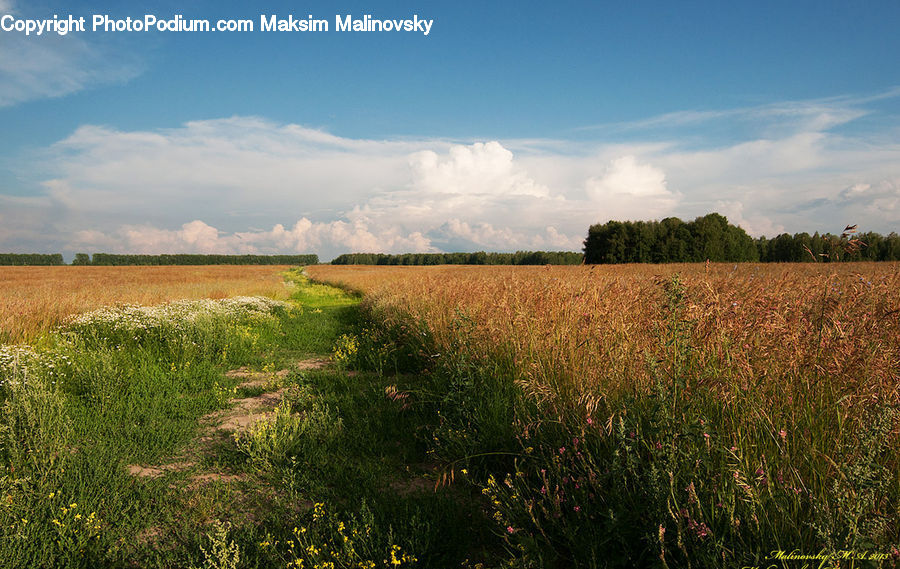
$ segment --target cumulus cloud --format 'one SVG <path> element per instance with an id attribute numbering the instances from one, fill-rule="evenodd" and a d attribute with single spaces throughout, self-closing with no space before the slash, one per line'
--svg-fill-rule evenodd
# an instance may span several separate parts
<path id="1" fill-rule="evenodd" d="M 673 215 L 687 219 L 718 210 L 756 236 L 791 231 L 835 231 L 850 222 L 884 234 L 900 226 L 900 139 L 882 131 L 877 141 L 830 133 L 827 119 L 796 121 L 792 131 L 696 149 L 677 142 L 592 143 L 552 140 L 451 142 L 439 139 L 350 139 L 300 125 L 276 123 L 259 117 L 234 117 L 185 123 L 178 128 L 134 131 L 87 125 L 35 156 L 30 169 L 42 173 L 39 193 L 27 199 L 0 195 L 0 243 L 6 248 L 35 244 L 35 250 L 248 253 L 316 252 L 324 259 L 349 251 L 391 252 L 457 250 L 579 249 L 588 225 L 610 219 L 656 219 Z M 790 104 L 768 112 L 758 111 L 759 120 L 781 121 L 789 111 Z M 837 117 L 840 105 L 830 105 Z"/>
<path id="2" fill-rule="evenodd" d="M 395 228 L 373 229 L 363 224 L 340 221 L 325 223 L 315 223 L 303 217 L 290 228 L 278 224 L 268 231 L 263 230 L 226 233 L 200 220 L 191 221 L 174 230 L 161 229 L 150 225 L 134 226 L 122 226 L 112 231 L 84 230 L 74 233 L 72 246 L 106 251 L 151 254 L 178 252 L 214 254 L 257 254 L 294 252 L 301 253 L 327 251 L 368 251 L 397 253 L 406 252 L 434 252 L 428 240 L 420 233 L 403 234 Z"/>
<path id="3" fill-rule="evenodd" d="M 864 196 L 871 188 L 871 184 L 863 183 L 856 183 L 842 191 L 840 195 L 843 199 L 848 200 L 854 199 L 858 197 Z"/>
<path id="4" fill-rule="evenodd" d="M 142 213 L 134 218 L 135 223 L 144 215 L 163 218 L 174 209 L 183 209 L 187 204 L 208 205 L 212 216 L 238 215 L 251 218 L 268 214 L 310 210 L 333 210 L 397 180 L 397 173 L 406 169 L 406 155 L 416 148 L 403 142 L 371 142 L 337 138 L 320 131 L 292 125 L 279 125 L 254 117 L 237 117 L 229 119 L 192 122 L 181 128 L 150 132 L 124 132 L 104 127 L 85 126 L 54 146 L 58 175 L 44 184 L 52 196 L 73 209 L 88 209 L 97 214 L 126 211 L 134 203 L 143 202 Z"/>
<path id="5" fill-rule="evenodd" d="M 605 168 L 601 175 L 589 178 L 586 183 L 586 192 L 590 199 L 602 206 L 602 216 L 606 219 L 652 219 L 662 217 L 672 212 L 681 197 L 668 189 L 665 172 L 652 164 L 640 163 L 634 155 L 627 155 L 612 160 Z"/>
<path id="6" fill-rule="evenodd" d="M 853 185 L 841 192 L 837 204 L 843 207 L 853 217 L 853 223 L 860 223 L 864 225 L 865 221 L 875 218 L 885 218 L 892 219 L 895 224 L 891 229 L 895 231 L 900 230 L 900 187 L 900 176 L 892 179 L 882 179 L 873 184 L 859 183 Z"/>
<path id="7" fill-rule="evenodd" d="M 74 237 L 74 243 L 79 246 L 97 247 L 114 252 L 127 251 L 146 254 L 171 252 L 175 251 L 205 253 L 229 253 L 229 247 L 219 239 L 219 230 L 199 220 L 185 223 L 179 230 L 167 230 L 149 226 L 123 226 L 113 233 L 108 235 L 96 230 L 85 230 L 77 232 Z"/>
<path id="8" fill-rule="evenodd" d="M 514 164 L 513 153 L 494 140 L 487 143 L 476 143 L 470 146 L 455 145 L 450 148 L 448 157 L 443 158 L 433 151 L 428 150 L 417 153 L 410 157 L 414 175 L 413 186 L 431 194 L 483 195 L 497 195 L 545 197 L 549 196 L 549 189 L 538 184 Z"/>
<path id="9" fill-rule="evenodd" d="M 612 161 L 606 168 L 602 176 L 598 178 L 593 177 L 588 180 L 587 190 L 592 199 L 600 200 L 624 196 L 643 198 L 654 198 L 662 196 L 672 196 L 666 186 L 665 172 L 649 164 L 639 164 L 635 156 L 623 156 Z"/>
<path id="10" fill-rule="evenodd" d="M 323 131 L 294 125 L 281 125 L 253 116 L 186 123 L 182 128 L 150 132 L 124 132 L 104 127 L 84 126 L 50 150 L 56 175 L 42 183 L 47 196 L 62 209 L 73 223 L 91 221 L 106 240 L 89 231 L 68 247 L 105 246 L 145 251 L 172 248 L 246 251 L 307 250 L 330 256 L 349 251 L 432 251 L 447 247 L 458 249 L 517 249 L 533 243 L 552 248 L 579 248 L 584 216 L 569 216 L 570 210 L 585 210 L 537 181 L 517 160 L 513 152 L 497 141 L 456 144 L 432 140 L 406 141 L 375 141 L 340 138 Z M 179 214 L 207 227 L 201 238 L 191 240 L 188 227 L 171 226 Z M 547 225 L 555 232 L 543 237 Z"/>
<path id="11" fill-rule="evenodd" d="M 544 250 L 574 250 L 580 247 L 581 236 L 568 236 L 549 226 L 536 232 L 518 231 L 484 222 L 470 224 L 458 219 L 452 219 L 430 230 L 427 236 L 420 231 L 406 232 L 398 227 L 383 227 L 360 221 L 313 222 L 303 217 L 290 227 L 278 224 L 267 230 L 226 233 L 198 219 L 184 224 L 178 229 L 163 229 L 149 225 L 122 226 L 107 232 L 96 230 L 81 230 L 74 233 L 69 245 L 78 250 L 155 254 L 177 252 L 215 254 L 256 254 L 316 252 L 331 257 L 343 252 L 380 252 L 391 253 L 451 251 L 480 249 L 499 250 L 539 249 Z"/>
<path id="12" fill-rule="evenodd" d="M 749 217 L 745 217 L 745 205 L 739 201 L 726 201 L 720 200 L 715 203 L 715 211 L 723 215 L 728 219 L 730 223 L 737 225 L 745 230 L 748 234 L 758 236 L 764 235 L 770 237 L 778 235 L 786 231 L 785 227 L 768 217 L 757 215 Z"/>

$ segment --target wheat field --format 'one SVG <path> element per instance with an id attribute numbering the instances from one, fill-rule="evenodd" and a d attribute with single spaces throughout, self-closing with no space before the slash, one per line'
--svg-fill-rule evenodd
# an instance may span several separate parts
<path id="1" fill-rule="evenodd" d="M 278 266 L 218 266 L 148 266 L 104 267 L 78 266 L 41 267 L 0 267 L 0 342 L 19 342 L 31 340 L 74 315 L 105 306 L 125 303 L 138 304 L 156 304 L 175 299 L 221 298 L 240 295 L 261 295 L 284 299 L 288 293 L 281 273 L 288 267 Z"/>
<path id="2" fill-rule="evenodd" d="M 512 351 L 523 385 L 546 400 L 580 401 L 583 406 L 622 386 L 643 386 L 649 379 L 647 358 L 663 359 L 667 347 L 660 328 L 672 314 L 666 297 L 676 274 L 683 298 L 678 309 L 693 365 L 717 370 L 715 374 L 697 377 L 697 381 L 727 394 L 753 387 L 781 400 L 807 388 L 811 377 L 835 382 L 847 395 L 846 405 L 875 398 L 897 400 L 900 383 L 900 264 L 893 263 L 807 264 L 696 264 L 547 267 L 358 267 L 317 266 L 306 269 L 313 278 L 365 292 L 385 316 L 407 314 L 427 324 L 441 346 L 453 342 L 461 317 L 473 324 L 471 349 L 483 356 L 498 349 Z"/>
<path id="3" fill-rule="evenodd" d="M 515 456 L 509 465 L 488 477 L 481 491 L 490 498 L 498 528 L 511 547 L 533 557 L 560 550 L 572 566 L 592 566 L 597 558 L 610 556 L 610 535 L 621 536 L 614 550 L 632 566 L 686 566 L 709 567 L 754 566 L 775 548 L 811 551 L 857 550 L 900 560 L 896 544 L 900 489 L 900 267 L 897 263 L 807 264 L 618 265 L 567 267 L 310 267 L 311 277 L 366 292 L 362 307 L 369 326 L 358 338 L 366 361 L 400 372 L 408 360 L 432 371 L 431 382 L 413 390 L 440 405 L 433 453 L 452 464 L 478 457 Z"/>

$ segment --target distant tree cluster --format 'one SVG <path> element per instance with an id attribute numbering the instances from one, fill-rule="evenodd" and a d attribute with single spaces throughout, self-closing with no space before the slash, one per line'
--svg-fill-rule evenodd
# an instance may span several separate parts
<path id="1" fill-rule="evenodd" d="M 73 261 L 73 265 L 117 266 L 180 265 L 309 265 L 318 263 L 318 256 L 314 254 L 300 255 L 212 255 L 190 254 L 136 255 L 96 253 L 91 258 L 87 254 L 79 253 Z"/>
<path id="2" fill-rule="evenodd" d="M 825 262 L 844 261 L 900 261 L 900 235 L 894 232 L 886 236 L 873 232 L 868 232 L 850 235 L 846 233 L 838 236 L 829 233 L 821 234 L 817 232 L 812 235 L 804 232 L 792 235 L 784 233 L 770 240 L 763 237 L 756 241 L 760 260 L 764 262 L 808 262 L 821 261 Z"/>
<path id="3" fill-rule="evenodd" d="M 591 226 L 584 244 L 585 262 L 590 264 L 603 263 L 645 263 L 700 262 L 708 260 L 715 262 L 731 262 L 758 261 L 759 253 L 753 239 L 741 228 L 730 224 L 723 215 L 712 213 L 689 222 L 672 217 L 657 221 L 612 221 Z"/>
<path id="4" fill-rule="evenodd" d="M 482 251 L 473 253 L 414 253 L 393 255 L 373 253 L 361 253 L 343 254 L 332 260 L 331 264 L 336 265 L 443 265 L 448 264 L 483 265 L 577 265 L 582 263 L 584 257 L 581 253 L 571 252 L 522 251 L 514 253 L 487 253 Z"/>
<path id="5" fill-rule="evenodd" d="M 36 254 L 38 253 L 26 254 L 0 253 L 0 265 L 4 265 L 21 266 L 30 265 L 47 266 L 64 265 L 63 254 Z"/>
<path id="6" fill-rule="evenodd" d="M 739 227 L 729 224 L 725 217 L 715 212 L 688 222 L 673 217 L 657 221 L 615 221 L 591 226 L 585 244 L 585 263 L 654 263 L 711 261 L 716 262 L 821 262 L 848 261 L 900 261 L 900 236 L 892 232 L 886 237 L 874 232 L 856 233 L 856 227 L 847 227 L 842 235 L 797 233 L 793 235 L 785 233 L 771 239 L 763 237 L 754 240 Z"/>

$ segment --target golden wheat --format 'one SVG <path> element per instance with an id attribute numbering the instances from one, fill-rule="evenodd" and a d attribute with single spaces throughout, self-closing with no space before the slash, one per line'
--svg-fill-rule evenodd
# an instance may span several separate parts
<path id="1" fill-rule="evenodd" d="M 263 295 L 282 299 L 288 295 L 281 274 L 287 267 L 277 266 L 219 266 L 86 267 L 76 266 L 48 267 L 0 267 L 0 342 L 16 342 L 29 340 L 63 322 L 71 316 L 104 306 L 122 303 L 154 304 L 177 299 L 220 298 L 241 295 Z"/>
<path id="2" fill-rule="evenodd" d="M 315 266 L 307 270 L 313 278 L 362 290 L 380 317 L 399 318 L 406 314 L 426 324 L 439 345 L 460 344 L 460 319 L 475 325 L 466 329 L 466 348 L 475 357 L 488 357 L 504 350 L 514 359 L 520 385 L 553 409 L 577 405 L 589 408 L 611 392 L 623 389 L 650 389 L 652 379 L 686 363 L 692 366 L 690 389 L 704 386 L 719 391 L 726 401 L 740 391 L 757 390 L 769 400 L 787 400 L 822 380 L 846 393 L 845 406 L 872 399 L 897 400 L 900 375 L 900 263 L 861 263 L 857 264 L 794 264 L 634 265 L 563 267 L 482 267 L 458 266 L 424 267 Z M 666 289 L 677 272 L 685 296 L 677 313 L 684 337 L 673 331 Z M 676 342 L 681 344 L 683 363 L 672 361 Z"/>

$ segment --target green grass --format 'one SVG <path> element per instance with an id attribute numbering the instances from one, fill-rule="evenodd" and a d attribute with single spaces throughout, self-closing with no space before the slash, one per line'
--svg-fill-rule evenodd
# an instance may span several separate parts
<path id="1" fill-rule="evenodd" d="M 287 358 L 315 355 L 329 355 L 338 336 L 353 325 L 358 319 L 360 298 L 336 288 L 311 282 L 297 268 L 288 274 L 288 278 L 298 286 L 291 298 L 302 310 L 283 323 L 283 337 L 278 343 L 277 353 L 271 355 L 275 360 L 283 361 Z"/>
<path id="2" fill-rule="evenodd" d="M 299 270 L 285 275 L 296 286 L 290 304 L 252 300 L 185 303 L 142 310 L 105 310 L 41 339 L 34 348 L 0 348 L 0 567 L 318 568 L 339 567 L 676 567 L 769 566 L 771 550 L 840 550 L 891 555 L 895 542 L 900 481 L 888 458 L 898 412 L 889 404 L 873 405 L 858 425 L 842 423 L 834 411 L 841 403 L 840 390 L 813 389 L 786 408 L 774 408 L 749 390 L 726 406 L 697 379 L 725 374 L 722 362 L 695 360 L 678 294 L 670 294 L 660 329 L 661 358 L 646 362 L 657 378 L 656 388 L 604 398 L 590 411 L 550 414 L 520 389 L 510 349 L 474 358 L 468 349 L 470 321 L 458 314 L 459 342 L 438 351 L 425 323 L 399 318 L 387 324 L 371 304 L 362 309 L 359 296 L 309 281 Z M 277 397 L 279 404 L 259 421 L 231 436 L 210 428 L 240 399 Z M 889 567 L 892 561 L 865 561 L 855 567 Z M 323 368 L 309 363 L 332 360 Z"/>
<path id="3" fill-rule="evenodd" d="M 418 378 L 336 370 L 297 370 L 292 366 L 301 359 L 330 357 L 340 338 L 359 329 L 359 298 L 338 289 L 309 282 L 298 270 L 286 276 L 297 285 L 290 306 L 270 306 L 262 310 L 181 308 L 147 315 L 101 316 L 44 337 L 34 350 L 5 349 L 0 365 L 2 408 L 0 415 L 0 457 L 4 468 L 0 481 L 0 567 L 225 567 L 238 556 L 238 567 L 283 567 L 302 558 L 306 566 L 366 566 L 458 566 L 468 559 L 489 559 L 498 552 L 478 490 L 468 485 L 438 485 L 440 466 L 428 451 L 434 415 L 408 397 Z M 205 433 L 204 417 L 231 406 L 234 399 L 256 397 L 276 388 L 285 390 L 277 412 L 236 437 Z M 224 374 L 239 367 L 256 371 L 268 381 L 240 388 L 241 378 Z M 128 467 L 157 468 L 155 477 L 132 476 Z M 275 376 L 276 370 L 295 370 Z"/>

